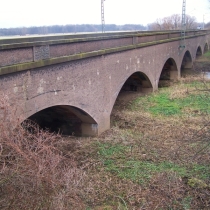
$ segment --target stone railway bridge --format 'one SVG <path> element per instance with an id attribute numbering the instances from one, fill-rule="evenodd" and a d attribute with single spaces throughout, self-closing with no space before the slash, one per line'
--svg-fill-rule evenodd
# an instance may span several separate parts
<path id="1" fill-rule="evenodd" d="M 165 81 L 178 79 L 182 75 L 183 69 L 192 68 L 194 59 L 208 50 L 210 39 L 210 31 L 206 30 L 186 31 L 185 44 L 185 48 L 180 48 L 181 37 L 180 36 L 180 31 L 144 32 L 139 31 L 131 32 L 101 33 L 97 33 L 26 37 L 0 39 L 0 90 L 8 95 L 12 103 L 18 107 L 18 112 L 24 115 L 24 119 L 28 118 L 34 120 L 43 128 L 48 128 L 53 131 L 60 131 L 64 134 L 69 135 L 73 133 L 77 135 L 92 136 L 97 135 L 110 128 L 110 116 L 114 105 L 119 93 L 128 90 L 133 90 L 142 91 L 145 89 L 157 90 L 159 86 L 164 85 Z"/>

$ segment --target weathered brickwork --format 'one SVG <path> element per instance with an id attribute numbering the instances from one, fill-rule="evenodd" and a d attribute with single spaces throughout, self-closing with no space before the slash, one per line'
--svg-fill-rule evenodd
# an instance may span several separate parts
<path id="1" fill-rule="evenodd" d="M 76 113 L 80 118 L 84 126 L 90 125 L 97 135 L 108 129 L 110 125 L 110 115 L 117 97 L 125 81 L 135 72 L 141 72 L 147 76 L 152 85 L 153 90 L 157 90 L 160 77 L 163 67 L 168 59 L 172 59 L 175 65 L 173 71 L 178 76 L 180 75 L 181 67 L 185 53 L 188 51 L 193 62 L 195 60 L 198 47 L 200 46 L 203 52 L 206 44 L 210 44 L 209 36 L 200 36 L 186 40 L 186 48 L 182 51 L 179 50 L 180 41 L 171 42 L 130 50 L 99 56 L 58 64 L 1 76 L 0 79 L 0 89 L 9 95 L 10 99 L 20 105 L 22 110 L 20 112 L 24 113 L 26 118 L 46 108 L 56 106 L 69 106 L 78 108 L 88 114 L 88 116 Z M 59 51 L 57 55 L 64 53 L 72 53 L 66 49 L 72 45 L 68 44 L 64 45 L 55 45 L 54 51 Z M 122 43 L 132 42 L 134 40 L 128 39 L 121 39 Z M 112 46 L 118 44 L 116 40 L 112 43 L 107 41 L 107 45 Z M 92 44 L 89 49 L 94 49 Z M 65 52 L 59 52 L 63 50 Z"/>
<path id="2" fill-rule="evenodd" d="M 16 64 L 24 63 L 49 59 L 51 58 L 55 58 L 89 52 L 97 51 L 103 49 L 115 48 L 123 46 L 128 46 L 135 45 L 141 43 L 147 43 L 174 38 L 180 37 L 180 32 L 164 32 L 160 32 L 147 34 L 146 32 L 142 33 L 129 32 L 127 33 L 99 34 L 72 35 L 66 36 L 60 36 L 52 37 L 52 40 L 49 40 L 48 37 L 27 38 L 23 38 L 15 40 L 10 39 L 8 40 L 0 40 L 0 59 L 0 67 L 5 66 L 10 66 Z M 195 31 L 191 32 L 186 32 L 186 35 L 192 35 L 202 33 L 202 31 Z M 59 42 L 59 37 L 64 39 Z M 30 45 L 32 47 L 25 47 Z M 21 40 L 23 41 L 21 46 Z M 11 42 L 11 46 L 10 46 L 9 42 Z M 2 46 L 1 43 L 5 43 Z M 11 47 L 11 50 L 7 48 Z M 107 38 L 110 36 L 112 38 Z M 46 42 L 46 44 L 43 43 Z"/>
<path id="3" fill-rule="evenodd" d="M 166 34 L 162 35 L 160 35 L 156 36 L 156 40 L 160 40 L 169 39 L 169 38 L 168 34 L 164 35 Z"/>
<path id="4" fill-rule="evenodd" d="M 22 49 L 17 49 L 3 50 L 1 51 L 0 49 L 0 67 L 4 66 L 17 64 L 20 63 L 29 62 L 33 61 L 33 53 L 32 48 L 24 48 Z"/>
<path id="5" fill-rule="evenodd" d="M 50 46 L 50 52 L 51 58 L 56 57 L 71 55 L 72 54 L 83 53 L 91 51 L 95 51 L 108 48 L 113 48 L 122 46 L 131 45 L 132 43 L 132 38 L 125 38 L 123 39 L 118 39 L 106 40 L 87 42 L 82 42 L 78 43 L 66 44 L 54 45 Z"/>
<path id="6" fill-rule="evenodd" d="M 180 34 L 170 34 L 170 38 L 176 38 L 180 36 Z"/>
<path id="7" fill-rule="evenodd" d="M 138 43 L 151 42 L 152 42 L 156 40 L 156 36 L 144 36 L 146 37 L 142 36 L 144 37 L 138 37 Z"/>

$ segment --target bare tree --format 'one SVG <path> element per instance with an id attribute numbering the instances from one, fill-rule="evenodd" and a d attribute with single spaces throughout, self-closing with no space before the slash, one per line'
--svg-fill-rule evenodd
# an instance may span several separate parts
<path id="1" fill-rule="evenodd" d="M 173 28 L 173 24 L 171 20 L 171 17 L 166 17 L 161 20 L 163 20 L 162 27 L 163 30 L 172 30 Z"/>
<path id="2" fill-rule="evenodd" d="M 186 29 L 196 29 L 198 25 L 197 21 L 196 23 L 196 18 L 194 16 L 186 15 Z"/>
<path id="3" fill-rule="evenodd" d="M 151 30 L 164 30 L 163 27 L 163 19 L 159 19 L 161 18 L 157 19 L 156 20 L 156 21 L 150 24 L 148 24 L 148 29 Z"/>
<path id="4" fill-rule="evenodd" d="M 176 30 L 181 28 L 181 15 L 177 14 L 173 14 L 175 15 L 170 16 L 172 24 L 173 24 L 173 29 Z"/>
<path id="5" fill-rule="evenodd" d="M 182 19 L 180 14 L 173 14 L 173 15 L 166 17 L 165 17 L 161 19 L 157 19 L 155 22 L 148 25 L 149 30 L 176 30 L 181 29 L 181 23 Z M 197 25 L 196 19 L 195 17 L 188 15 L 186 15 L 186 29 L 196 29 L 198 24 Z"/>

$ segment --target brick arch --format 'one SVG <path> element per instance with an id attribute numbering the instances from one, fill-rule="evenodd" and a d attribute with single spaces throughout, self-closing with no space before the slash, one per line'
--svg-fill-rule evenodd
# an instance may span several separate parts
<path id="1" fill-rule="evenodd" d="M 202 49 L 203 48 L 199 45 L 196 50 L 196 58 L 200 58 L 198 57 L 202 56 L 203 52 Z"/>
<path id="2" fill-rule="evenodd" d="M 115 97 L 113 101 L 112 107 L 111 111 L 112 110 L 116 100 L 119 95 L 121 91 L 136 91 L 140 92 L 146 90 L 144 89 L 148 89 L 148 91 L 152 91 L 154 87 L 153 86 L 151 81 L 147 74 L 143 73 L 145 72 L 138 71 L 136 71 L 128 75 L 121 81 L 119 86 L 118 86 L 116 91 L 115 92 Z M 133 88 L 135 89 L 132 89 Z"/>
<path id="3" fill-rule="evenodd" d="M 42 96 L 38 96 L 37 100 L 31 99 L 26 102 L 25 105 L 26 108 L 29 107 L 31 108 L 29 112 L 25 113 L 25 119 L 29 119 L 38 123 L 41 128 L 47 128 L 52 131 L 55 132 L 59 131 L 65 135 L 70 135 L 74 134 L 78 136 L 93 136 L 98 134 L 98 122 L 93 113 L 87 108 L 78 103 L 69 103 L 64 99 L 63 101 L 58 98 L 58 100 L 50 102 L 51 101 L 46 101 L 46 97 Z M 79 126 L 79 130 L 72 130 L 72 126 L 74 126 L 74 122 Z M 49 121 L 54 121 L 57 127 L 50 125 Z"/>
<path id="4" fill-rule="evenodd" d="M 37 105 L 39 106 L 39 110 L 35 111 L 34 109 L 29 115 L 25 117 L 25 119 L 29 119 L 36 122 L 36 123 L 40 125 L 41 128 L 46 129 L 46 128 L 54 132 L 58 132 L 58 131 L 65 135 L 69 135 L 86 136 L 92 136 L 97 135 L 98 131 L 98 124 L 96 120 L 93 115 L 90 114 L 88 110 L 83 107 L 79 106 L 79 104 L 75 105 L 63 103 L 61 104 L 53 104 Z"/>
<path id="5" fill-rule="evenodd" d="M 183 52 L 183 57 L 181 59 L 181 65 L 180 72 L 180 76 L 182 76 L 183 71 L 185 71 L 187 69 L 191 69 L 193 66 L 193 59 L 191 54 L 189 50 L 186 50 L 184 54 Z"/>
<path id="6" fill-rule="evenodd" d="M 95 130 L 94 127 L 96 128 L 97 124 L 95 120 L 86 112 L 76 107 L 65 105 L 58 105 L 56 106 L 52 106 L 41 110 L 37 112 L 28 118 L 29 119 L 37 123 L 41 128 L 50 130 L 52 132 L 59 132 L 63 134 L 64 135 L 74 135 L 78 136 L 87 135 L 93 135 Z M 90 123 L 92 129 L 90 129 Z"/>
<path id="7" fill-rule="evenodd" d="M 177 80 L 178 78 L 178 74 L 179 74 L 178 70 L 177 65 L 174 59 L 170 57 L 170 58 L 167 59 L 163 65 L 159 75 L 158 83 L 158 87 L 160 87 L 167 86 L 169 81 Z"/>

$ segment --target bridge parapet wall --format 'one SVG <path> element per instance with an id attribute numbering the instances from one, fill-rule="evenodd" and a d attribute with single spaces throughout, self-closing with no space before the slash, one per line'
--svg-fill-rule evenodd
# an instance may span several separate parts
<path id="1" fill-rule="evenodd" d="M 176 79 L 180 72 L 184 54 L 187 50 L 194 61 L 198 47 L 203 50 L 206 43 L 209 43 L 210 36 L 202 31 L 197 31 L 195 36 L 187 37 L 184 50 L 180 49 L 180 32 L 144 34 L 123 34 L 123 36 L 112 35 L 102 37 L 98 36 L 94 37 L 80 37 L 81 40 L 75 39 L 59 40 L 44 40 L 41 44 L 33 43 L 16 43 L 16 48 L 9 48 L 12 44 L 8 45 L 9 47 L 2 46 L 2 52 L 10 52 L 13 57 L 12 52 L 20 49 L 23 55 L 28 56 L 28 60 L 33 60 L 27 63 L 25 58 L 21 60 L 22 64 L 0 67 L 0 85 L 0 89 L 9 96 L 11 101 L 21 106 L 25 119 L 33 115 L 51 107 L 57 107 L 52 110 L 59 110 L 65 106 L 64 111 L 66 114 L 67 107 L 73 114 L 68 116 L 70 121 L 76 115 L 82 122 L 81 126 L 82 134 L 87 135 L 97 135 L 108 129 L 110 125 L 110 115 L 114 104 L 121 89 L 129 77 L 135 73 L 140 73 L 143 77 L 145 75 L 148 80 L 144 80 L 140 77 L 142 84 L 142 88 L 152 88 L 157 91 L 162 71 L 166 63 L 170 65 L 170 79 Z M 88 53 L 76 53 L 80 50 L 86 50 Z M 18 58 L 21 59 L 21 55 L 16 54 Z M 173 36 L 179 36 L 176 38 L 170 38 Z M 107 47 L 107 49 L 103 49 L 99 47 Z M 167 63 L 168 60 L 175 63 Z M 162 39 L 167 36 L 169 39 Z M 93 49 L 100 49 L 95 51 Z"/>
<path id="2" fill-rule="evenodd" d="M 59 36 L 37 37 L 33 37 L 10 39 L 0 39 L 0 75 L 17 71 L 31 69 L 42 66 L 50 65 L 62 62 L 66 59 L 69 61 L 68 56 L 75 56 L 69 59 L 71 60 L 75 60 L 87 57 L 86 53 L 93 52 L 97 52 L 101 51 L 100 53 L 92 53 L 90 56 L 105 54 L 127 50 L 142 47 L 149 45 L 154 45 L 162 42 L 166 42 L 175 41 L 180 39 L 180 31 L 166 31 L 162 32 L 130 32 L 108 33 L 103 34 L 101 33 L 89 34 L 71 35 Z M 193 36 L 205 35 L 208 31 L 195 30 L 195 31 L 186 32 L 186 36 L 192 37 Z M 33 64 L 40 61 L 44 61 L 44 64 L 40 63 L 37 65 Z M 24 66 L 20 64 L 27 64 L 27 67 L 22 67 Z M 101 50 L 113 49 L 106 51 L 102 52 Z M 9 70 L 5 68 L 9 66 Z M 10 67 L 14 66 L 14 68 Z"/>

